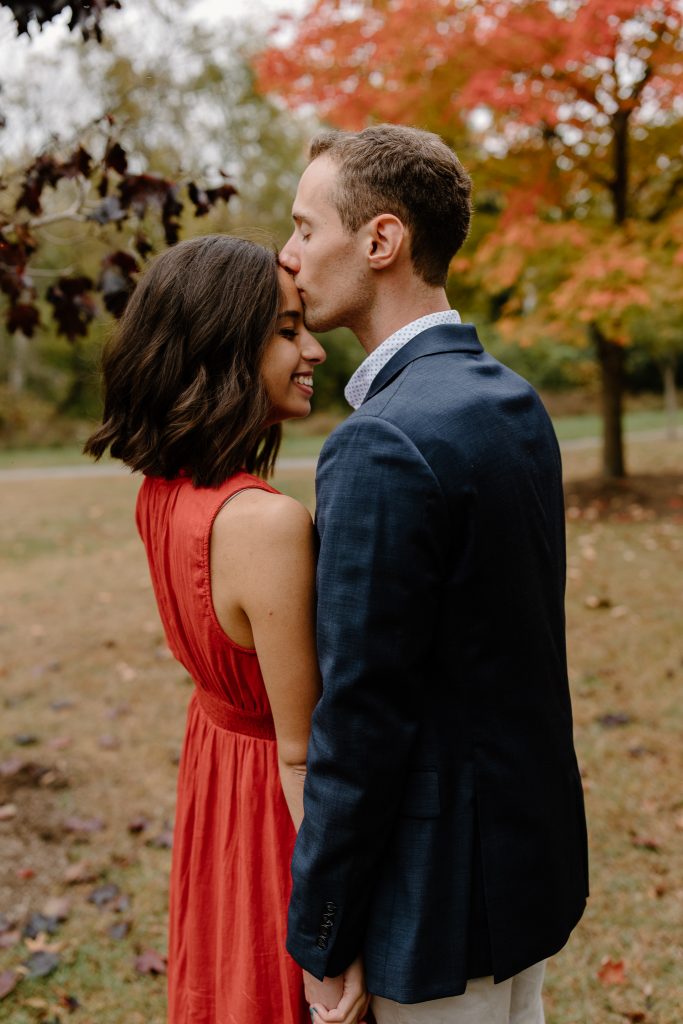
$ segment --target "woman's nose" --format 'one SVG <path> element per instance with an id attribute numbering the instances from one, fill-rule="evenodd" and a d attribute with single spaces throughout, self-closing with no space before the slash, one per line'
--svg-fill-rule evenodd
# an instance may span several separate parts
<path id="1" fill-rule="evenodd" d="M 282 267 L 291 273 L 295 275 L 300 271 L 300 260 L 296 251 L 296 243 L 294 233 L 280 252 L 279 257 L 279 262 Z"/>
<path id="2" fill-rule="evenodd" d="M 305 344 L 303 350 L 303 354 L 306 360 L 313 364 L 321 364 L 327 359 L 327 353 L 315 337 L 308 332 L 306 332 Z"/>

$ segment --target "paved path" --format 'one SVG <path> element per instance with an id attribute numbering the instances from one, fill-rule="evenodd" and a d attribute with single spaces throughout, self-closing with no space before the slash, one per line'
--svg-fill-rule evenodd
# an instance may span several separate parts
<path id="1" fill-rule="evenodd" d="M 60 466 L 38 467 L 21 467 L 0 469 L 0 482 L 40 481 L 53 479 L 62 480 L 82 478 L 109 477 L 130 476 L 132 472 L 128 468 L 117 462 L 110 462 L 103 464 L 77 464 Z M 304 457 L 302 458 L 283 458 L 278 460 L 278 469 L 285 470 L 314 470 L 318 459 L 314 457 Z"/>
<path id="2" fill-rule="evenodd" d="M 24 467 L 0 469 L 0 482 L 37 481 L 55 479 L 63 480 L 70 479 L 123 476 L 130 475 L 130 470 L 115 461 L 102 464 L 83 464 L 43 467 Z M 285 457 L 278 460 L 277 466 L 279 470 L 314 470 L 317 463 L 317 457 Z M 600 437 L 591 437 L 560 441 L 560 446 L 563 451 L 590 449 L 599 447 L 602 442 Z M 628 433 L 625 437 L 628 443 L 638 441 L 667 440 L 665 430 L 658 429 Z"/>

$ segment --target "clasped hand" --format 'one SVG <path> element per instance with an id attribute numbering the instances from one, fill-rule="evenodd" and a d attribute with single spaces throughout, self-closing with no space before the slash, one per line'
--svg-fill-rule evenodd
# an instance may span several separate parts
<path id="1" fill-rule="evenodd" d="M 304 982 L 306 999 L 310 1006 L 312 1019 L 315 1024 L 360 1024 L 368 1008 L 369 998 L 365 984 L 364 972 L 361 960 L 357 958 L 341 976 L 334 978 L 325 978 L 320 981 L 304 970 Z"/>

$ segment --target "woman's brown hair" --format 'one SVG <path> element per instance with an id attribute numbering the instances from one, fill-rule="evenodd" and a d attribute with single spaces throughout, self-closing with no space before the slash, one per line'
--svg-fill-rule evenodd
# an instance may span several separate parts
<path id="1" fill-rule="evenodd" d="M 212 235 L 181 242 L 157 258 L 138 283 L 115 334 L 102 356 L 105 395 L 103 423 L 85 443 L 84 452 L 98 459 L 108 450 L 133 470 L 170 479 L 186 471 L 196 486 L 217 486 L 241 468 L 265 476 L 271 474 L 281 439 L 281 425 L 268 425 L 270 404 L 259 372 L 264 352 L 276 329 L 280 297 L 276 254 L 257 244 L 226 235 Z"/>

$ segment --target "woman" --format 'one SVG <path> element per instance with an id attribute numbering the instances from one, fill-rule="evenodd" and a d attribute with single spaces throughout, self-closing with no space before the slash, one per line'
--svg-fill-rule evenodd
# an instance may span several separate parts
<path id="1" fill-rule="evenodd" d="M 320 689 L 313 628 L 314 549 L 311 516 L 296 501 L 275 491 L 263 479 L 272 469 L 280 441 L 281 421 L 309 414 L 314 368 L 326 358 L 321 346 L 304 328 L 299 293 L 270 251 L 247 241 L 216 235 L 182 242 L 159 257 L 139 282 L 104 360 L 105 404 L 103 425 L 89 439 L 84 450 L 98 459 L 106 450 L 145 476 L 137 501 L 137 524 L 146 548 L 156 598 L 170 648 L 195 681 L 179 773 L 170 897 L 169 1014 L 170 1024 L 301 1024 L 309 1019 L 300 969 L 285 952 L 289 865 L 296 830 L 303 814 L 302 792 L 310 717 Z"/>

